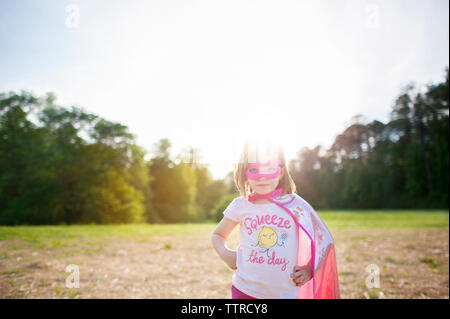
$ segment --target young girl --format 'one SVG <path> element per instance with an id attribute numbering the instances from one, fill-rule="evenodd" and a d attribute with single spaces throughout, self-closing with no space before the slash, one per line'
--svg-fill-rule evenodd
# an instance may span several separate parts
<path id="1" fill-rule="evenodd" d="M 277 298 L 340 298 L 333 239 L 326 226 L 311 206 L 303 199 L 295 193 L 296 187 L 288 171 L 283 151 L 280 146 L 261 145 L 254 142 L 247 142 L 244 147 L 241 158 L 234 171 L 235 183 L 241 195 L 233 200 L 223 212 L 224 216 L 212 235 L 212 243 L 219 256 L 234 272 L 231 289 L 232 299 Z M 238 223 L 240 227 L 240 235 L 239 246 L 236 251 L 226 248 L 226 239 Z"/>

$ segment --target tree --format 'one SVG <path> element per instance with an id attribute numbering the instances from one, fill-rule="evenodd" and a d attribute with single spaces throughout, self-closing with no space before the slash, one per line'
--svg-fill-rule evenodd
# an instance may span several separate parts
<path id="1" fill-rule="evenodd" d="M 43 97 L 35 97 L 28 92 L 0 94 L 0 194 L 0 224 L 39 224 L 103 222 L 132 222 L 141 220 L 142 209 L 151 194 L 145 186 L 148 176 L 141 154 L 126 126 L 108 121 L 75 107 L 69 109 L 56 105 L 54 94 L 50 93 Z M 91 140 L 81 137 L 90 136 Z"/>
<path id="2" fill-rule="evenodd" d="M 318 146 L 311 149 L 305 148 L 300 151 L 289 167 L 299 193 L 318 208 L 441 208 L 448 207 L 449 119 L 448 87 L 449 77 L 447 68 L 444 82 L 427 86 L 424 92 L 416 89 L 414 84 L 409 84 L 403 88 L 393 106 L 389 123 L 385 124 L 376 120 L 368 123 L 359 115 L 353 118 L 343 132 L 337 135 L 332 145 L 327 151 Z"/>

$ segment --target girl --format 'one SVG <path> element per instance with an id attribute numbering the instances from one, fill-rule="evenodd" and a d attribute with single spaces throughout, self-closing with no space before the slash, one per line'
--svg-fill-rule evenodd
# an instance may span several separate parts
<path id="1" fill-rule="evenodd" d="M 224 211 L 224 216 L 212 235 L 213 246 L 221 258 L 234 272 L 231 289 L 232 299 L 277 298 L 340 298 L 333 238 L 327 228 L 315 211 L 307 202 L 295 193 L 296 188 L 287 168 L 283 151 L 280 146 L 262 145 L 255 142 L 246 142 L 240 160 L 234 171 L 234 179 L 241 196 L 234 199 Z M 226 239 L 238 223 L 240 227 L 240 235 L 239 246 L 236 251 L 226 248 Z"/>

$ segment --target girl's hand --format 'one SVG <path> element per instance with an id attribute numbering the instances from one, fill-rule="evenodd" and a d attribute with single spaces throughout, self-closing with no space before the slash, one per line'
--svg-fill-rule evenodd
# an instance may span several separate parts
<path id="1" fill-rule="evenodd" d="M 297 266 L 299 265 L 294 266 L 293 271 L 290 276 L 293 280 L 296 285 L 298 286 L 302 286 L 312 278 L 312 267 L 310 263 L 306 264 L 308 265 L 302 266 Z"/>

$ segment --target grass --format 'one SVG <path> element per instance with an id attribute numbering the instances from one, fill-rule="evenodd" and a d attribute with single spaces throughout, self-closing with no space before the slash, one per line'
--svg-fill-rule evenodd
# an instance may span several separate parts
<path id="1" fill-rule="evenodd" d="M 37 226 L 0 226 L 0 240 L 18 239 L 23 241 L 16 245 L 18 249 L 29 247 L 41 249 L 60 247 L 70 247 L 80 239 L 89 242 L 95 242 L 101 245 L 104 240 L 115 238 L 134 238 L 144 242 L 153 235 L 185 235 L 210 233 L 214 230 L 216 223 L 183 223 L 178 224 L 135 224 L 113 225 L 77 225 Z M 390 211 L 368 210 L 366 211 L 318 211 L 319 215 L 324 221 L 331 232 L 346 230 L 405 229 L 434 228 L 449 227 L 449 211 Z M 354 237 L 353 241 L 365 240 L 365 237 Z M 163 249 L 170 249 L 170 247 L 163 247 Z"/>
<path id="2" fill-rule="evenodd" d="M 188 234 L 200 233 L 211 230 L 212 225 L 205 223 L 200 223 L 196 224 L 133 224 L 111 225 L 97 225 L 93 224 L 85 225 L 72 225 L 38 226 L 0 226 L 0 240 L 15 238 L 19 237 L 26 240 L 35 241 L 43 236 L 54 239 L 73 239 L 86 237 L 87 238 L 119 238 L 142 237 L 157 235 L 166 235 L 177 234 L 181 235 Z"/>
<path id="3" fill-rule="evenodd" d="M 10 270 L 6 270 L 1 273 L 7 275 L 12 274 L 16 274 L 26 272 L 30 270 L 24 269 L 8 269 Z"/>
<path id="4" fill-rule="evenodd" d="M 433 269 L 437 268 L 437 264 L 436 260 L 430 257 L 427 257 L 423 258 L 419 261 L 429 264 L 429 266 Z"/>
<path id="5" fill-rule="evenodd" d="M 229 296 L 229 288 L 232 272 L 213 251 L 209 238 L 217 223 L 210 222 L 194 224 L 75 225 L 43 226 L 0 226 L 0 298 L 192 298 L 221 298 Z M 341 283 L 341 295 L 345 298 L 448 298 L 448 235 L 449 211 L 372 211 L 318 211 L 337 242 L 338 267 Z M 81 270 L 81 282 L 83 290 L 65 288 L 66 273 L 65 266 L 69 264 L 78 264 Z M 375 262 L 380 268 L 381 289 L 367 289 L 365 282 L 367 274 L 366 266 Z M 232 250 L 237 247 L 239 230 L 235 229 L 230 237 L 229 246 Z"/>
<path id="6" fill-rule="evenodd" d="M 211 232 L 216 225 L 209 223 L 200 223 L 196 224 L 134 224 L 112 225 L 96 225 L 92 224 L 86 225 L 58 225 L 20 226 L 0 226 L 0 240 L 11 240 L 18 239 L 23 242 L 13 245 L 12 249 L 20 249 L 28 247 L 39 249 L 62 247 L 71 247 L 80 240 L 88 244 L 103 245 L 105 240 L 122 238 L 126 239 L 135 238 L 145 242 L 145 240 L 154 235 L 185 235 Z"/>
<path id="7" fill-rule="evenodd" d="M 349 230 L 354 229 L 365 230 L 388 229 L 412 229 L 433 228 L 448 227 L 449 223 L 449 212 L 441 210 L 437 211 L 433 210 L 428 211 L 424 210 L 410 210 L 406 211 L 402 210 L 395 211 L 369 210 L 361 210 L 359 211 L 318 211 L 319 216 L 324 220 L 331 232 L 338 230 Z"/>

